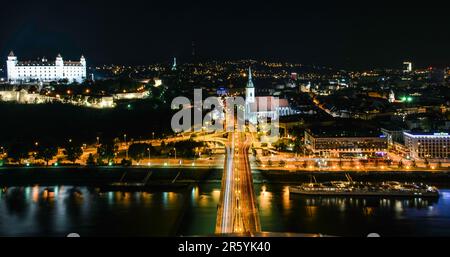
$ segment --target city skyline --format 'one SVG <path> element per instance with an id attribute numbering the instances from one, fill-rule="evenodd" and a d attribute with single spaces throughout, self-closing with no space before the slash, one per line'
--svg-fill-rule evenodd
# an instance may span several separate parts
<path id="1" fill-rule="evenodd" d="M 404 61 L 412 61 L 418 67 L 446 67 L 450 58 L 450 50 L 447 46 L 450 41 L 450 37 L 445 31 L 446 23 L 442 8 L 430 2 L 423 6 L 401 3 L 387 5 L 384 1 L 375 6 L 348 2 L 338 4 L 327 2 L 315 3 L 261 3 L 253 2 L 218 4 L 212 5 L 205 2 L 168 4 L 133 1 L 119 5 L 112 2 L 87 3 L 82 1 L 62 6 L 51 0 L 41 3 L 5 3 L 5 9 L 18 10 L 13 16 L 1 16 L 1 30 L 0 54 L 6 56 L 12 49 L 20 56 L 32 58 L 55 55 L 58 51 L 65 52 L 67 56 L 78 56 L 80 52 L 89 57 L 92 65 L 115 63 L 129 65 L 163 62 L 176 55 L 182 63 L 194 60 L 261 59 L 285 61 L 347 69 L 394 68 Z"/>
<path id="2" fill-rule="evenodd" d="M 103 1 L 70 1 L 43 0 L 3 3 L 4 15 L 0 16 L 0 83 L 0 237 L 159 237 L 148 241 L 148 252 L 212 254 L 227 253 L 275 255 L 279 248 L 301 253 L 301 237 L 450 237 L 450 37 L 446 8 L 429 1 L 417 5 L 407 2 L 387 3 L 331 2 L 241 1 L 180 3 L 130 0 L 125 2 Z M 166 247 L 156 241 L 171 237 L 171 246 Z"/>

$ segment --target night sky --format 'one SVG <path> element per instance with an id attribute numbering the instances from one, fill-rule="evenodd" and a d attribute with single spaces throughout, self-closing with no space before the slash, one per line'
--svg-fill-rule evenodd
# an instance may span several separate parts
<path id="1" fill-rule="evenodd" d="M 56 0 L 22 1 L 1 2 L 0 31 L 0 54 L 5 57 L 12 49 L 20 59 L 32 59 L 42 56 L 54 58 L 59 51 L 67 59 L 78 59 L 81 53 L 86 56 L 89 64 L 144 64 L 171 61 L 172 56 L 177 56 L 180 62 L 191 60 L 192 42 L 195 43 L 196 60 L 216 60 L 249 58 L 297 62 L 305 64 L 315 64 L 341 68 L 353 68 L 357 69 L 379 67 L 400 68 L 402 61 L 407 59 L 422 67 L 433 66 L 443 67 L 450 64 L 450 22 L 448 6 L 434 1 L 423 1 L 419 4 L 409 1 L 394 4 L 387 2 L 360 3 L 345 1 L 198 1 L 165 1 L 158 2 L 129 0 L 120 2 L 110 1 L 66 1 Z"/>

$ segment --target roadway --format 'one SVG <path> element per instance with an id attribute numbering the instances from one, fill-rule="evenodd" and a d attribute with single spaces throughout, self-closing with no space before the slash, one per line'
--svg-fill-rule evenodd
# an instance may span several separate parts
<path id="1" fill-rule="evenodd" d="M 220 200 L 218 208 L 215 233 L 219 234 L 238 233 L 247 233 L 251 234 L 261 232 L 261 228 L 258 210 L 256 202 L 256 198 L 253 187 L 253 182 L 250 165 L 248 157 L 248 152 L 251 145 L 251 138 L 246 132 L 229 132 L 228 140 L 225 145 L 226 149 L 226 156 L 224 166 L 224 173 L 222 179 L 222 188 Z"/>

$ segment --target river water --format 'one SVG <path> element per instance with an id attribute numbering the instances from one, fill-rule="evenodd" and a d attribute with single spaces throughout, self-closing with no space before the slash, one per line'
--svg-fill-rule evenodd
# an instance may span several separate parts
<path id="1" fill-rule="evenodd" d="M 0 236 L 64 236 L 70 233 L 77 233 L 83 236 L 159 236 L 182 235 L 209 235 L 214 233 L 217 206 L 220 196 L 220 183 L 205 183 L 194 186 L 189 192 L 170 192 L 136 193 L 118 192 L 100 193 L 93 187 L 77 187 L 74 194 L 74 187 L 61 185 L 52 187 L 55 193 L 47 193 L 43 186 L 21 187 L 11 187 L 6 191 L 0 192 Z M 414 199 L 391 199 L 336 197 L 308 197 L 289 194 L 288 184 L 255 184 L 261 223 L 263 230 L 271 232 L 318 233 L 339 236 L 365 236 L 369 233 L 377 233 L 383 236 L 450 236 L 450 189 L 441 189 L 442 195 L 438 200 Z"/>

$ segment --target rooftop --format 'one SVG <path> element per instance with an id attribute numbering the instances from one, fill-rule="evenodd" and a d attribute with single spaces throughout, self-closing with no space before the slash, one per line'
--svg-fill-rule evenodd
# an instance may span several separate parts
<path id="1" fill-rule="evenodd" d="M 21 61 L 17 62 L 16 66 L 55 66 L 55 61 L 41 60 L 37 60 L 35 61 Z M 77 61 L 63 61 L 64 65 L 67 66 L 82 66 L 81 62 Z"/>
<path id="2" fill-rule="evenodd" d="M 317 126 L 309 128 L 308 131 L 311 134 L 316 137 L 380 137 L 381 133 L 378 128 L 371 128 L 367 126 L 357 124 L 353 124 L 349 123 L 350 124 L 335 124 L 328 126 Z"/>
<path id="3" fill-rule="evenodd" d="M 250 108 L 251 112 L 272 111 L 276 111 L 275 107 L 289 107 L 289 104 L 287 99 L 279 99 L 272 96 L 257 96 L 254 103 L 250 104 Z M 276 100 L 278 100 L 278 103 L 276 103 Z"/>
<path id="4" fill-rule="evenodd" d="M 402 132 L 406 135 L 412 137 L 429 137 L 440 138 L 444 137 L 446 138 L 450 138 L 450 134 L 447 132 Z"/>

